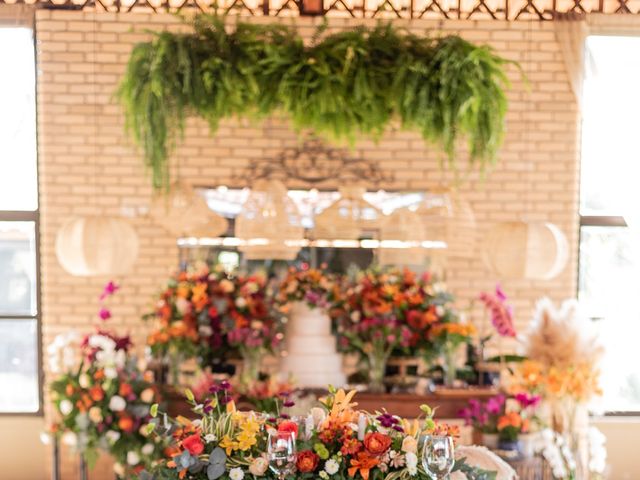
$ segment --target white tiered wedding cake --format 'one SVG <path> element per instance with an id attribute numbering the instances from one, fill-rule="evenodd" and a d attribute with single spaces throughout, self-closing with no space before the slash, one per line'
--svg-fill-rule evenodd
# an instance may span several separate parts
<path id="1" fill-rule="evenodd" d="M 286 343 L 288 355 L 283 358 L 281 365 L 281 370 L 292 375 L 297 384 L 302 387 L 313 387 L 324 388 L 328 385 L 341 386 L 345 384 L 346 380 L 342 367 L 342 358 L 336 348 L 336 340 L 331 331 L 331 321 L 329 317 L 323 310 L 318 308 L 312 309 L 304 302 L 295 302 L 292 306 L 287 324 Z"/>

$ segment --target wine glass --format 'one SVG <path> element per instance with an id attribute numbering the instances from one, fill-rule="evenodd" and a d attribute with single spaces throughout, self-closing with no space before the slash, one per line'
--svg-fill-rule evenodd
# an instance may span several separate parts
<path id="1" fill-rule="evenodd" d="M 453 468 L 455 462 L 453 438 L 448 436 L 427 436 L 425 440 L 422 455 L 422 462 L 425 472 L 432 478 L 438 480 L 442 480 L 447 478 Z"/>
<path id="2" fill-rule="evenodd" d="M 289 474 L 293 472 L 296 460 L 296 438 L 294 432 L 282 432 L 274 431 L 269 433 L 268 442 L 268 450 L 267 452 L 269 464 L 269 468 L 282 480 Z"/>

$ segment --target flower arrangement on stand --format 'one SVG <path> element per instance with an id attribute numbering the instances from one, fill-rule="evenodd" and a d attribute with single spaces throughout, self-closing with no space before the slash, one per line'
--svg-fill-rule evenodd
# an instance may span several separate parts
<path id="1" fill-rule="evenodd" d="M 160 325 L 148 336 L 148 343 L 154 356 L 161 359 L 168 369 L 170 384 L 178 385 L 179 364 L 184 360 L 200 356 L 212 361 L 214 357 L 221 358 L 225 353 L 225 344 L 219 309 L 212 300 L 211 289 L 211 280 L 217 280 L 219 273 L 211 273 L 206 266 L 201 266 L 193 271 L 180 273 L 170 279 L 166 289 L 162 292 L 153 312 L 144 316 L 145 319 L 156 319 Z"/>
<path id="2" fill-rule="evenodd" d="M 212 390 L 213 396 L 199 404 L 187 393 L 198 419 L 193 422 L 183 418 L 172 420 L 163 415 L 154 423 L 155 434 L 173 441 L 170 458 L 160 459 L 156 466 L 140 475 L 140 480 L 167 480 L 176 479 L 199 480 L 242 480 L 250 475 L 254 478 L 291 478 L 303 479 L 422 480 L 429 478 L 420 460 L 420 439 L 425 435 L 457 435 L 457 428 L 434 422 L 430 407 L 423 406 L 423 418 L 411 421 L 404 420 L 384 412 L 372 414 L 355 409 L 354 393 L 335 389 L 304 417 L 293 419 L 283 413 L 272 416 L 253 411 L 240 413 L 229 398 L 224 384 Z M 495 478 L 495 473 L 474 469 L 459 458 L 452 469 L 466 472 L 470 478 L 487 479 Z"/>
<path id="3" fill-rule="evenodd" d="M 160 438 L 149 438 L 146 434 L 146 426 L 151 419 L 150 412 L 151 406 L 158 401 L 158 393 L 149 374 L 140 372 L 133 357 L 129 353 L 131 343 L 128 336 L 121 337 L 100 328 L 95 333 L 85 336 L 81 342 L 57 338 L 49 349 L 51 372 L 57 374 L 50 387 L 53 406 L 58 419 L 51 428 L 51 432 L 61 437 L 64 442 L 76 448 L 90 466 L 94 463 L 100 450 L 110 453 L 115 459 L 115 473 L 120 478 L 126 478 L 151 465 L 164 448 Z M 103 305 L 99 315 L 102 320 L 110 319 L 111 313 Z M 110 296 L 116 291 L 111 282 L 104 290 L 111 289 Z"/>
<path id="4" fill-rule="evenodd" d="M 400 270 L 395 269 L 381 270 L 373 269 L 360 273 L 343 295 L 342 308 L 336 314 L 339 320 L 339 336 L 341 345 L 344 350 L 358 353 L 368 364 L 372 384 L 379 389 L 383 389 L 382 382 L 387 361 L 390 355 L 397 352 L 416 356 L 420 355 L 431 362 L 441 350 L 440 334 L 433 336 L 433 332 L 442 332 L 442 325 L 458 325 L 456 313 L 451 307 L 453 297 L 428 273 L 418 275 L 408 269 Z"/>
<path id="5" fill-rule="evenodd" d="M 199 356 L 205 365 L 224 360 L 238 354 L 244 361 L 243 376 L 249 381 L 257 379 L 261 363 L 265 355 L 276 351 L 282 339 L 282 323 L 277 312 L 273 309 L 271 298 L 267 295 L 266 278 L 262 275 L 230 275 L 220 267 L 211 270 L 204 265 L 191 272 L 182 272 L 170 280 L 167 289 L 163 292 L 154 312 L 145 317 L 159 319 L 159 327 L 148 337 L 148 343 L 156 356 L 170 359 L 173 373 L 173 384 L 177 383 L 178 364 L 182 360 Z"/>

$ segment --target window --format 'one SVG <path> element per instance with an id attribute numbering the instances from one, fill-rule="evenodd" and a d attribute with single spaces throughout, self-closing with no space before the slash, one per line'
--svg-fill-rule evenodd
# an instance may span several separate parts
<path id="1" fill-rule="evenodd" d="M 637 299 L 640 288 L 640 146 L 638 140 L 638 128 L 640 116 L 640 57 L 636 54 L 640 48 L 640 37 L 618 37 L 592 36 L 587 39 L 588 61 L 584 87 L 581 176 L 581 227 L 579 293 L 580 300 L 596 323 L 607 351 L 603 364 L 604 408 L 610 412 L 640 412 L 640 350 L 637 339 L 640 335 L 640 303 Z"/>
<path id="2" fill-rule="evenodd" d="M 38 217 L 35 85 L 35 67 L 33 33 L 30 28 L 0 27 L 0 62 L 4 74 L 0 76 L 0 171 L 0 413 L 35 413 L 40 411 L 40 381 L 38 275 Z"/>

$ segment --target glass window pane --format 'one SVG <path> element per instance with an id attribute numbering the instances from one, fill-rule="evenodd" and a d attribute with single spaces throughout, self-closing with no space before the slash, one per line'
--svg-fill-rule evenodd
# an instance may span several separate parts
<path id="1" fill-rule="evenodd" d="M 598 331 L 606 349 L 606 354 L 603 360 L 601 380 L 604 390 L 604 408 L 608 411 L 640 411 L 640 350 L 637 345 L 637 339 L 640 335 L 640 304 L 637 300 L 638 286 L 638 279 L 640 275 L 640 232 L 626 228 L 604 227 L 582 227 L 581 232 L 580 257 L 579 299 L 581 304 L 591 316 L 597 319 Z"/>
<path id="2" fill-rule="evenodd" d="M 37 329 L 35 320 L 0 320 L 0 412 L 37 412 L 39 407 L 38 363 L 37 346 Z"/>
<path id="3" fill-rule="evenodd" d="M 581 215 L 625 215 L 640 214 L 640 193 L 637 187 L 637 180 L 640 176 L 640 144 L 637 140 L 637 130 L 640 108 L 640 91 L 637 87 L 640 82 L 640 56 L 636 55 L 640 48 L 640 37 L 624 37 L 590 36 L 587 40 L 586 74 L 583 89 L 582 160 L 581 173 Z"/>
<path id="4" fill-rule="evenodd" d="M 35 226 L 34 222 L 0 222 L 0 315 L 36 315 L 36 279 Z"/>
<path id="5" fill-rule="evenodd" d="M 36 210 L 38 205 L 37 198 L 36 126 L 35 103 L 35 71 L 33 38 L 31 28 L 0 28 L 0 64 L 4 73 L 0 77 L 0 152 L 0 210 Z"/>

